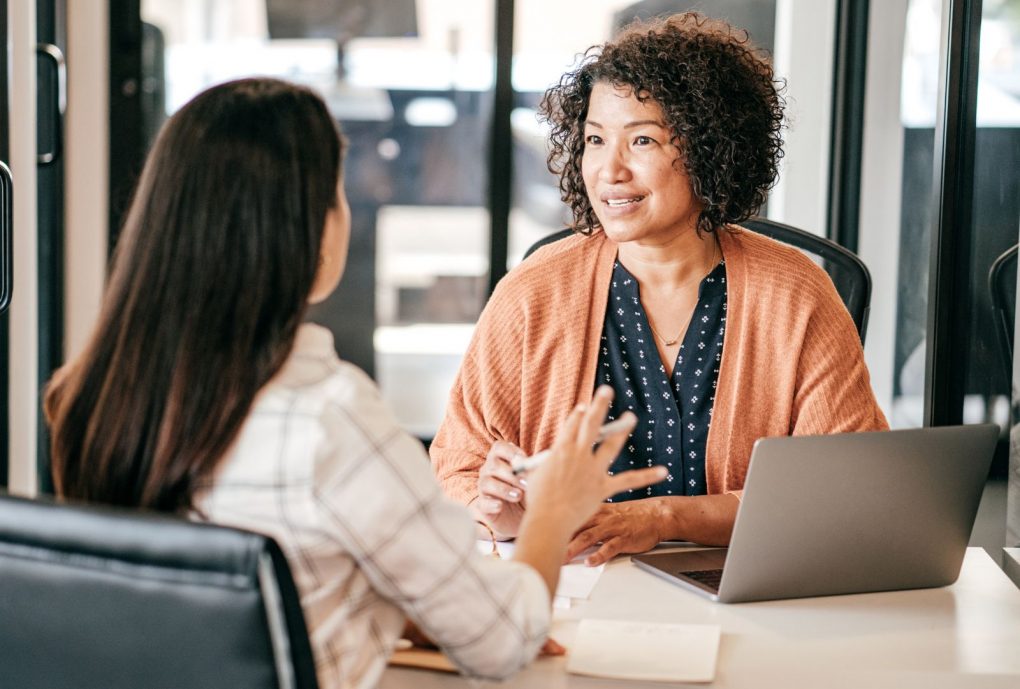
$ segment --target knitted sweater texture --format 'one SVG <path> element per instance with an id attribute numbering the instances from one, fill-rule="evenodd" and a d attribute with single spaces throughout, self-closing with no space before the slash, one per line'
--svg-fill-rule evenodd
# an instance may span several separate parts
<path id="1" fill-rule="evenodd" d="M 718 233 L 727 270 L 728 306 L 723 352 L 706 452 L 707 493 L 741 492 L 754 442 L 762 437 L 884 430 L 888 425 L 874 398 L 857 331 L 828 275 L 798 250 L 742 228 L 733 226 Z M 511 272 L 498 285 L 481 316 L 450 395 L 446 415 L 431 446 L 432 465 L 447 495 L 466 504 L 476 497 L 478 472 L 494 440 L 508 440 L 531 454 L 551 446 L 560 425 L 574 405 L 590 400 L 594 390 L 596 364 L 617 245 L 599 231 L 588 237 L 577 235 L 545 246 Z"/>

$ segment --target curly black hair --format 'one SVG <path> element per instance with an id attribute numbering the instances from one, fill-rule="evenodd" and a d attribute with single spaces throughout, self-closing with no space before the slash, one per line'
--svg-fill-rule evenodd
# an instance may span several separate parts
<path id="1" fill-rule="evenodd" d="M 586 191 L 580 168 L 585 145 L 584 128 L 592 88 L 598 81 L 630 89 L 640 101 L 650 100 L 660 105 L 680 155 L 676 162 L 683 165 L 691 181 L 694 195 L 703 204 L 697 223 L 698 232 L 712 232 L 726 224 L 744 221 L 760 208 L 776 180 L 778 163 L 782 156 L 783 99 L 768 56 L 755 48 L 746 32 L 693 12 L 633 24 L 611 41 L 587 49 L 579 65 L 545 93 L 540 106 L 540 116 L 551 125 L 551 149 L 547 161 L 550 171 L 560 176 L 561 197 L 572 209 L 575 230 L 588 235 L 600 225 Z"/>

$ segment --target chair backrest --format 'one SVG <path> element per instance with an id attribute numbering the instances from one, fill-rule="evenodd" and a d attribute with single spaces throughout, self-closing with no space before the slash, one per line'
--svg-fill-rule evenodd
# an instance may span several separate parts
<path id="1" fill-rule="evenodd" d="M 824 268 L 832 280 L 858 331 L 862 344 L 865 340 L 870 307 L 871 287 L 870 273 L 862 260 L 852 252 L 828 239 L 794 227 L 762 218 L 755 217 L 743 222 L 741 226 L 797 248 L 805 252 Z M 540 247 L 572 235 L 574 231 L 568 228 L 552 234 L 536 242 L 525 253 L 525 259 Z"/>
<path id="2" fill-rule="evenodd" d="M 0 496 L 0 685 L 28 689 L 68 689 L 84 687 L 190 689 L 220 687 L 311 689 L 317 687 L 313 660 L 299 600 L 286 562 L 278 546 L 266 536 L 164 516 L 106 508 L 75 506 Z"/>
<path id="3" fill-rule="evenodd" d="M 1005 370 L 1005 380 L 1011 380 L 1013 375 L 1012 367 L 1016 297 L 1018 250 L 1019 245 L 1015 245 L 998 257 L 991 266 L 988 279 L 1001 357 Z"/>

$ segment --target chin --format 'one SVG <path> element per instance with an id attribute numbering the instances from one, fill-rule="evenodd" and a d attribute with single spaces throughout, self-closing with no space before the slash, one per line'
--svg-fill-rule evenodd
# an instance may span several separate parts
<path id="1" fill-rule="evenodd" d="M 628 242 L 641 239 L 646 235 L 642 227 L 636 227 L 618 223 L 610 223 L 608 224 L 602 224 L 602 229 L 606 236 L 617 244 Z"/>

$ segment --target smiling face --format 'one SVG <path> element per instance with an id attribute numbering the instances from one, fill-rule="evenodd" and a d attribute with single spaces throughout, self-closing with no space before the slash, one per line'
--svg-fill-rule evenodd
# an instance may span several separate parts
<path id="1" fill-rule="evenodd" d="M 592 88 L 584 131 L 585 143 L 581 168 L 589 200 L 607 236 L 617 242 L 639 241 L 643 244 L 662 245 L 689 231 L 694 233 L 701 206 L 695 196 L 688 176 L 679 161 L 680 151 L 672 142 L 672 133 L 666 124 L 661 106 L 652 100 L 639 101 L 630 88 L 619 88 L 604 82 L 598 82 Z"/>

